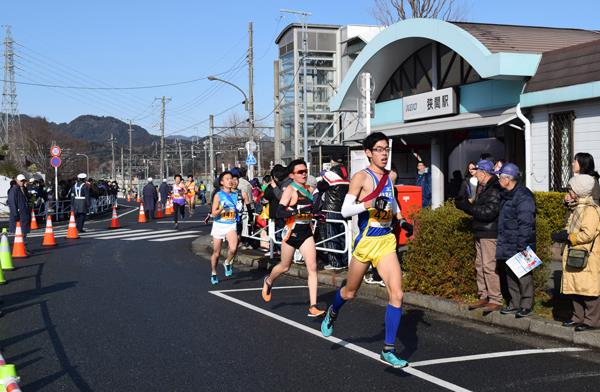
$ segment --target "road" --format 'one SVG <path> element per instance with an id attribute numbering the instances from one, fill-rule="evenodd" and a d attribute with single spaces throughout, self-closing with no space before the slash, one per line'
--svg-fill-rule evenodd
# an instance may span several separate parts
<path id="1" fill-rule="evenodd" d="M 391 369 L 377 360 L 383 337 L 383 304 L 360 299 L 344 306 L 334 333 L 335 339 L 324 339 L 319 332 L 319 322 L 306 318 L 307 298 L 305 281 L 286 278 L 279 280 L 270 304 L 262 303 L 258 289 L 265 271 L 236 269 L 234 276 L 214 287 L 209 283 L 209 260 L 193 255 L 190 242 L 199 235 L 208 237 L 210 228 L 199 222 L 205 214 L 199 212 L 174 232 L 171 224 L 161 221 L 137 225 L 135 212 L 121 217 L 122 231 L 105 231 L 108 221 L 90 222 L 85 236 L 77 240 L 57 239 L 59 245 L 54 249 L 41 249 L 41 237 L 30 236 L 27 247 L 33 254 L 26 260 L 14 260 L 18 269 L 7 274 L 8 284 L 0 288 L 5 316 L 0 319 L 1 347 L 8 363 L 16 363 L 23 391 L 291 391 L 390 390 L 423 391 L 560 391 L 564 390 L 597 391 L 600 384 L 600 352 L 571 346 L 563 342 L 452 318 L 415 308 L 406 308 L 399 334 L 399 351 L 413 365 L 405 370 Z M 332 288 L 321 287 L 319 299 L 323 304 L 332 300 Z"/>

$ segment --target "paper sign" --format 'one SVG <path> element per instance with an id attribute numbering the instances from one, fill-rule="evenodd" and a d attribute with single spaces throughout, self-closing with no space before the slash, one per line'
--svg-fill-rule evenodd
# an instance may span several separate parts
<path id="1" fill-rule="evenodd" d="M 524 252 L 520 252 L 515 255 L 506 261 L 506 265 L 510 267 L 517 277 L 520 278 L 542 264 L 542 262 L 532 249 L 528 246 Z"/>

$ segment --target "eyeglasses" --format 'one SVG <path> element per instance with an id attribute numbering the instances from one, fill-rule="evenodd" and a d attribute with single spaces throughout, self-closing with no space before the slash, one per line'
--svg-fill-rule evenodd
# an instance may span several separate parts
<path id="1" fill-rule="evenodd" d="M 304 175 L 308 173 L 308 170 L 304 169 L 304 170 L 295 171 L 294 174 L 297 174 Z"/>
<path id="2" fill-rule="evenodd" d="M 380 147 L 374 147 L 376 148 L 372 148 L 371 151 L 379 153 L 385 152 L 384 151 L 388 153 L 391 151 L 390 147 L 384 147 L 386 148 Z"/>

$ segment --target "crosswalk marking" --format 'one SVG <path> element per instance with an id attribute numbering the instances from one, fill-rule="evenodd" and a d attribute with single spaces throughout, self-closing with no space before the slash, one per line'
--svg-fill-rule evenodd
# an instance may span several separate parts
<path id="1" fill-rule="evenodd" d="M 123 235 L 131 233 L 139 233 L 137 234 L 144 233 L 149 231 L 151 230 L 145 230 L 139 229 L 141 230 L 129 230 L 117 233 L 109 232 L 96 233 L 85 236 L 82 237 L 85 238 L 95 238 L 99 239 L 105 237 L 118 238 L 122 235 Z"/>
<path id="2" fill-rule="evenodd" d="M 169 237 L 171 237 L 175 235 L 181 238 L 181 234 L 187 234 L 198 233 L 198 231 L 189 231 L 181 232 L 174 230 L 162 230 L 165 231 L 169 231 L 171 232 L 167 234 L 149 235 L 145 235 L 149 233 L 144 233 L 144 235 L 140 237 L 128 238 L 124 240 L 131 241 L 132 241 L 148 239 L 171 236 Z M 158 233 L 161 231 L 157 231 L 154 233 Z"/>
<path id="3" fill-rule="evenodd" d="M 131 230 L 130 232 L 116 235 L 105 235 L 103 236 L 91 237 L 100 240 L 107 240 L 118 239 L 130 237 L 136 237 L 142 235 L 146 235 L 151 233 L 156 234 L 164 233 L 168 232 L 172 232 L 174 230 L 159 230 L 155 231 L 149 230 Z"/>
<path id="4" fill-rule="evenodd" d="M 88 237 L 96 235 L 111 234 L 126 232 L 130 231 L 132 229 L 114 229 L 116 230 L 111 230 L 107 231 L 105 230 L 93 232 L 88 230 L 87 229 L 85 233 L 79 233 L 80 236 L 84 237 Z"/>
<path id="5" fill-rule="evenodd" d="M 148 241 L 156 242 L 160 242 L 177 240 L 189 238 L 196 238 L 199 236 L 197 235 L 181 235 L 177 237 L 172 237 L 156 239 L 151 239 Z"/>

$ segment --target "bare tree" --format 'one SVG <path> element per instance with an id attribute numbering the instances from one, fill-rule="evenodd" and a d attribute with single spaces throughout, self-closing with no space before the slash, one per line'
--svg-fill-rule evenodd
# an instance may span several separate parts
<path id="1" fill-rule="evenodd" d="M 464 5 L 457 4 L 456 0 L 374 0 L 374 4 L 370 11 L 376 20 L 382 24 L 388 26 L 402 20 L 413 18 L 431 18 L 457 21 L 465 19 L 466 11 Z"/>

